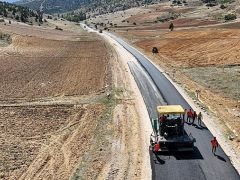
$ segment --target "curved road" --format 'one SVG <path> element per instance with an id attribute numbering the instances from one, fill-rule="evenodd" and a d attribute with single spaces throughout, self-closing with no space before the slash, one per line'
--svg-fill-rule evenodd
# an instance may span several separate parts
<path id="1" fill-rule="evenodd" d="M 173 180 L 204 180 L 208 179 L 213 180 L 240 180 L 240 177 L 238 173 L 232 165 L 229 159 L 223 151 L 221 147 L 217 149 L 217 156 L 214 156 L 211 152 L 211 148 L 210 141 L 213 136 L 207 127 L 200 128 L 186 124 L 185 127 L 187 133 L 191 133 L 196 139 L 194 154 L 184 153 L 171 153 L 155 156 L 150 152 L 152 171 L 152 179 Z M 142 66 L 142 69 L 133 64 L 129 64 L 130 69 L 142 94 L 149 113 L 150 117 L 156 116 L 156 112 L 154 110 L 156 107 L 156 103 L 163 104 L 165 103 L 170 104 L 179 104 L 187 109 L 192 108 L 181 95 L 162 73 L 146 58 L 137 50 L 119 38 L 109 33 L 106 33 L 120 44 L 135 57 Z M 140 72 L 145 70 L 149 77 L 147 77 Z"/>

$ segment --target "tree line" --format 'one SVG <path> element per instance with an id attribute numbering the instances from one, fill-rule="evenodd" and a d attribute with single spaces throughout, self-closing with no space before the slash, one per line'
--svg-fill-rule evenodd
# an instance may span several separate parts
<path id="1" fill-rule="evenodd" d="M 86 20 L 86 14 L 82 12 L 76 12 L 78 13 L 72 12 L 70 13 L 68 13 L 63 16 L 66 20 L 75 22 L 79 22 L 85 20 Z"/>

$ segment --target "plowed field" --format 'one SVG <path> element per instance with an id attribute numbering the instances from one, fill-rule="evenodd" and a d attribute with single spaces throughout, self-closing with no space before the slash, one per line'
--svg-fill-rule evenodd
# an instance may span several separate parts
<path id="1" fill-rule="evenodd" d="M 53 25 L 47 28 L 23 25 L 14 22 L 10 25 L 4 25 L 0 23 L 0 30 L 7 34 L 11 34 L 12 44 L 0 48 L 0 179 L 21 179 L 54 179 L 58 180 L 77 179 L 150 179 L 150 166 L 147 143 L 149 137 L 141 127 L 147 116 L 143 108 L 139 117 L 138 106 L 144 107 L 143 102 L 139 102 L 139 96 L 127 66 L 128 54 L 123 58 L 115 51 L 113 42 L 110 44 L 97 34 L 84 31 L 78 25 L 65 21 L 52 21 Z M 63 31 L 58 31 L 52 28 L 56 26 L 62 27 Z"/>
<path id="2" fill-rule="evenodd" d="M 68 95 L 84 95 L 102 90 L 106 86 L 107 62 L 107 54 L 104 42 L 100 40 L 90 41 L 78 41 L 50 40 L 41 38 L 20 36 L 15 36 L 10 47 L 0 49 L 1 53 L 0 58 L 0 100 L 23 98 L 35 98 Z"/>
<path id="3" fill-rule="evenodd" d="M 172 59 L 164 59 L 164 61 L 169 61 L 166 63 L 172 63 L 172 66 L 179 67 L 190 67 L 219 66 L 233 64 L 238 64 L 240 63 L 239 59 L 240 55 L 239 49 L 240 45 L 240 41 L 239 30 L 207 29 L 209 30 L 199 30 L 177 31 L 169 33 L 159 33 L 159 37 L 153 37 L 150 39 L 143 40 L 136 42 L 136 45 L 149 52 L 151 52 L 151 47 L 158 47 L 161 54 Z M 174 62 L 170 61 L 174 60 Z"/>
<path id="4" fill-rule="evenodd" d="M 106 151 L 103 149 L 109 147 L 109 141 L 105 139 L 105 134 L 108 130 L 101 127 L 111 122 L 106 112 L 111 113 L 111 107 L 101 101 L 105 96 L 106 87 L 110 84 L 109 55 L 105 42 L 100 38 L 93 34 L 88 34 L 81 30 L 80 26 L 67 26 L 75 30 L 58 31 L 51 29 L 27 26 L 13 23 L 10 27 L 0 24 L 0 30 L 7 34 L 11 34 L 12 42 L 10 45 L 0 47 L 0 179 L 69 179 L 74 173 L 80 162 L 86 162 L 82 159 L 87 150 L 89 153 L 91 148 L 96 148 L 94 141 L 98 140 L 97 148 L 102 149 L 95 159 L 94 169 L 96 174 L 92 174 L 92 177 L 96 177 L 102 169 L 95 169 L 106 161 Z M 89 170 L 83 170 L 82 177 L 86 177 Z M 78 102 L 83 99 L 85 102 Z"/>

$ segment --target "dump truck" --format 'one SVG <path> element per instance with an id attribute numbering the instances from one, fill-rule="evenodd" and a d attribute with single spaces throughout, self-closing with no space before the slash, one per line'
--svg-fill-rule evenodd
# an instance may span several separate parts
<path id="1" fill-rule="evenodd" d="M 185 130 L 184 131 L 184 127 L 185 121 L 184 123 L 185 112 L 182 106 L 180 105 L 168 105 L 166 106 L 157 106 L 157 110 L 158 118 L 152 119 L 151 122 L 152 120 L 153 133 L 151 134 L 150 141 L 151 146 L 149 147 L 154 151 L 162 151 L 160 152 L 169 151 L 193 151 L 194 149 L 194 142 L 196 142 L 195 138 L 190 134 L 187 134 Z"/>

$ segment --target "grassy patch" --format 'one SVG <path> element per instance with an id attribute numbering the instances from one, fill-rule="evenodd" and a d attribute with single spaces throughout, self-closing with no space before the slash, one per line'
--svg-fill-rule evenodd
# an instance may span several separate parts
<path id="1" fill-rule="evenodd" d="M 225 97 L 230 98 L 234 100 L 240 100 L 240 66 L 229 66 L 227 67 L 207 67 L 193 68 L 189 68 L 183 69 L 183 72 L 189 76 L 196 82 L 214 92 L 219 93 Z"/>
<path id="2" fill-rule="evenodd" d="M 90 149 L 85 153 L 83 158 L 75 172 L 71 178 L 71 179 L 75 180 L 80 179 L 86 179 L 86 177 L 91 177 L 91 179 L 96 179 L 100 172 L 102 167 L 105 163 L 107 159 L 107 158 L 111 152 L 111 138 L 113 135 L 113 131 L 111 127 L 113 118 L 113 110 L 117 104 L 118 102 L 117 98 L 115 97 L 116 93 L 120 93 L 118 89 L 114 90 L 112 90 L 113 93 L 101 99 L 98 103 L 101 103 L 104 107 L 103 111 L 100 116 L 95 118 L 98 118 L 97 123 L 98 121 L 97 126 L 94 137 L 92 138 L 91 143 Z"/>
<path id="3" fill-rule="evenodd" d="M 203 109 L 209 113 L 210 113 L 210 110 L 207 106 L 197 99 L 196 94 L 195 92 L 188 90 L 190 89 L 185 88 L 184 89 L 190 97 L 192 99 L 197 102 L 198 105 Z"/>
<path id="4" fill-rule="evenodd" d="M 160 16 L 161 17 L 157 17 L 157 21 L 161 22 L 164 23 L 162 22 L 167 22 L 171 20 L 177 19 L 180 15 L 181 14 L 173 13 L 170 12 L 169 14 Z"/>
<path id="5" fill-rule="evenodd" d="M 216 20 L 224 20 L 224 15 L 222 14 L 215 14 L 217 15 L 213 15 L 213 18 Z"/>
<path id="6" fill-rule="evenodd" d="M 234 1 L 232 0 L 219 0 L 219 3 L 222 4 L 232 3 Z"/>
<path id="7" fill-rule="evenodd" d="M 6 46 L 10 44 L 11 44 L 12 40 L 10 35 L 9 34 L 5 34 L 1 32 L 0 33 L 0 46 Z"/>
<path id="8" fill-rule="evenodd" d="M 114 88 L 113 91 L 116 97 L 117 98 L 122 96 L 124 91 L 125 91 L 124 88 L 120 87 L 116 88 Z"/>

